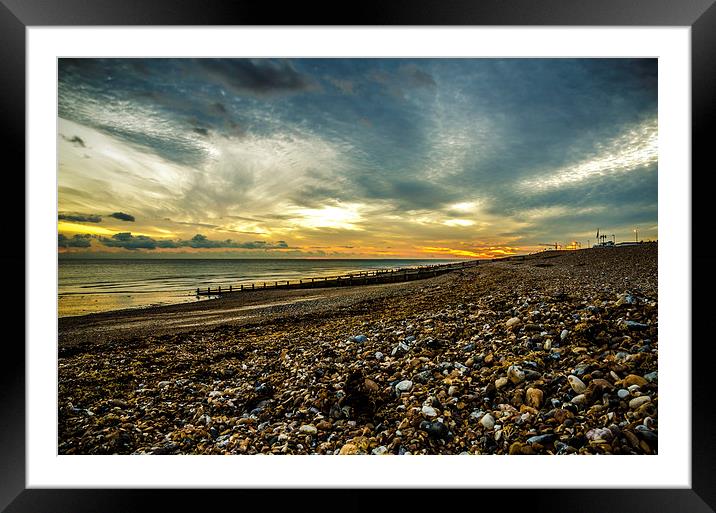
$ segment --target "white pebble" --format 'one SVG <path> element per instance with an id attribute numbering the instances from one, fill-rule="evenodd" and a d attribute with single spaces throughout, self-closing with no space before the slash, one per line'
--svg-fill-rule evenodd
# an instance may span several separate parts
<path id="1" fill-rule="evenodd" d="M 480 419 L 480 423 L 484 428 L 489 430 L 494 428 L 495 423 L 495 419 L 493 418 L 491 414 L 487 413 Z"/>
<path id="2" fill-rule="evenodd" d="M 587 387 L 583 381 L 574 375 L 571 375 L 567 378 L 569 383 L 572 388 L 577 394 L 581 394 L 586 391 Z"/>

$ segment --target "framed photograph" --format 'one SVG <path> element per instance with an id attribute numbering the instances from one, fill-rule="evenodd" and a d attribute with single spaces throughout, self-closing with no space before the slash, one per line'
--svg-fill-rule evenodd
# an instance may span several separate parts
<path id="1" fill-rule="evenodd" d="M 417 506 L 444 506 L 444 498 L 417 488 L 455 488 L 502 505 L 508 488 L 510 508 L 552 511 L 715 511 L 709 340 L 695 329 L 708 315 L 709 271 L 710 258 L 692 247 L 706 217 L 694 168 L 706 166 L 706 131 L 713 117 L 716 8 L 708 0 L 678 7 L 664 2 L 590 4 L 503 2 L 442 6 L 427 1 L 405 7 L 361 5 L 346 22 L 298 5 L 279 12 L 243 3 L 133 5 L 5 0 L 0 8 L 4 153 L 26 170 L 10 196 L 25 203 L 24 250 L 8 249 L 10 274 L 8 288 L 24 290 L 24 340 L 2 374 L 0 509 L 8 511 L 104 511 L 142 509 L 149 497 L 182 511 L 196 510 L 219 491 L 228 500 L 266 500 L 280 489 L 295 489 L 287 497 L 369 506 L 374 488 L 408 489 Z"/>

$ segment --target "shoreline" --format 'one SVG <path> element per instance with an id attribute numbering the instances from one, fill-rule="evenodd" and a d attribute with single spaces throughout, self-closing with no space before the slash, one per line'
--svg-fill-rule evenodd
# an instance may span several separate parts
<path id="1" fill-rule="evenodd" d="M 172 264 L 178 261 L 185 263 L 228 262 L 242 264 L 255 261 L 282 264 L 289 262 L 348 262 L 352 265 L 330 269 L 320 266 L 302 269 L 304 274 L 297 275 L 296 270 L 285 269 L 283 274 L 277 269 L 278 274 L 246 274 L 243 278 L 226 276 L 222 279 L 208 278 L 200 274 L 193 276 L 194 280 L 179 288 L 174 285 L 165 290 L 127 289 L 116 291 L 101 288 L 90 292 L 85 284 L 79 288 L 69 287 L 58 293 L 58 317 L 78 317 L 90 314 L 197 302 L 200 297 L 215 297 L 237 291 L 307 288 L 322 288 L 329 286 L 363 285 L 369 282 L 389 281 L 387 274 L 401 274 L 405 271 L 421 269 L 425 272 L 428 268 L 438 270 L 463 262 L 456 259 L 441 259 L 433 261 L 421 259 L 381 259 L 387 263 L 392 263 L 391 268 L 379 263 L 380 259 L 325 259 L 321 260 L 305 259 L 166 259 L 140 259 L 139 262 L 151 262 L 155 264 Z M 125 259 L 92 259 L 88 261 L 94 264 L 100 262 L 125 262 Z M 368 262 L 374 264 L 368 267 L 356 267 L 356 262 Z M 85 260 L 71 259 L 67 264 L 76 264 Z"/>
<path id="2" fill-rule="evenodd" d="M 595 454 L 656 454 L 658 447 L 658 386 L 657 245 L 532 255 L 520 260 L 495 262 L 414 282 L 341 288 L 271 291 L 271 297 L 255 295 L 253 302 L 229 298 L 157 308 L 140 316 L 113 313 L 60 319 L 59 392 L 59 454 Z"/>
<path id="3" fill-rule="evenodd" d="M 83 315 L 58 318 L 58 334 L 60 347 L 87 343 L 86 339 L 100 337 L 99 342 L 114 341 L 141 336 L 165 335 L 197 330 L 209 330 L 221 324 L 235 326 L 253 323 L 263 323 L 276 318 L 288 318 L 308 313 L 329 311 L 336 306 L 348 306 L 352 304 L 389 297 L 397 297 L 407 294 L 433 280 L 439 285 L 441 276 L 418 281 L 375 285 L 360 285 L 336 288 L 259 290 L 241 293 L 236 292 L 219 297 L 192 302 L 108 311 Z M 237 312 L 243 312 L 247 315 L 237 317 Z M 316 303 L 311 305 L 302 305 L 310 302 Z M 181 325 L 190 322 L 192 326 Z"/>

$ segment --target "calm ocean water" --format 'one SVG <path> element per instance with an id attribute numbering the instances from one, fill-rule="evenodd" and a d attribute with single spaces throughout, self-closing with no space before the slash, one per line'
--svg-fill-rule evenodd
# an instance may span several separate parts
<path id="1" fill-rule="evenodd" d="M 253 282 L 265 282 L 344 274 L 356 271 L 408 267 L 419 265 L 453 262 L 458 260 L 410 260 L 404 259 L 386 260 L 382 259 L 370 260 L 341 259 L 323 260 L 293 259 L 121 259 L 59 260 L 58 313 L 60 317 L 120 309 L 144 307 L 154 305 L 198 301 L 194 291 L 198 288 L 246 284 Z"/>

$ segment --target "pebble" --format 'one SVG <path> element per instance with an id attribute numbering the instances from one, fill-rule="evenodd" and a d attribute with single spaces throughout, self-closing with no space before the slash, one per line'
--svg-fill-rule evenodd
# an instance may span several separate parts
<path id="1" fill-rule="evenodd" d="M 495 420 L 492 416 L 492 415 L 488 413 L 483 416 L 482 417 L 479 422 L 484 428 L 490 430 L 494 428 L 495 424 Z"/>
<path id="2" fill-rule="evenodd" d="M 380 361 L 383 360 L 384 356 L 385 355 L 381 352 L 379 351 L 375 353 L 375 358 Z"/>
<path id="3" fill-rule="evenodd" d="M 577 405 L 585 405 L 587 401 L 586 396 L 583 394 L 579 394 L 571 399 L 570 403 Z"/>
<path id="4" fill-rule="evenodd" d="M 515 365 L 511 365 L 507 371 L 507 376 L 513 383 L 517 384 L 525 380 L 525 373 L 519 366 Z"/>
<path id="5" fill-rule="evenodd" d="M 587 387 L 583 381 L 577 377 L 573 375 L 569 375 L 567 379 L 572 389 L 578 394 L 583 394 L 587 389 Z"/>
<path id="6" fill-rule="evenodd" d="M 346 444 L 342 446 L 339 452 L 339 455 L 353 455 L 358 454 L 358 448 L 355 444 L 351 443 L 346 443 Z"/>
<path id="7" fill-rule="evenodd" d="M 495 381 L 495 387 L 498 389 L 503 387 L 508 384 L 509 380 L 505 377 L 501 377 L 496 380 Z"/>
<path id="8" fill-rule="evenodd" d="M 630 330 L 642 330 L 648 328 L 648 325 L 643 323 L 638 322 L 629 320 L 624 320 L 621 324 L 625 327 Z"/>
<path id="9" fill-rule="evenodd" d="M 622 385 L 627 388 L 633 385 L 638 385 L 640 388 L 648 383 L 647 379 L 640 376 L 633 374 L 626 376 L 622 381 Z"/>
<path id="10" fill-rule="evenodd" d="M 424 405 L 421 410 L 421 413 L 427 417 L 435 417 L 438 415 L 436 410 L 432 407 L 427 405 Z"/>
<path id="11" fill-rule="evenodd" d="M 556 436 L 553 434 L 544 434 L 540 435 L 533 436 L 527 439 L 527 443 L 531 445 L 537 443 L 542 445 L 548 443 L 552 442 Z"/>
<path id="12" fill-rule="evenodd" d="M 403 380 L 398 383 L 395 388 L 400 393 L 408 392 L 412 389 L 413 385 L 413 382 L 409 380 Z"/>
<path id="13" fill-rule="evenodd" d="M 429 382 L 432 378 L 432 371 L 428 370 L 419 373 L 415 375 L 413 379 L 417 382 L 420 383 L 425 383 Z"/>
<path id="14" fill-rule="evenodd" d="M 385 446 L 381 445 L 381 446 L 374 448 L 371 452 L 371 454 L 376 455 L 383 455 L 388 453 L 388 448 Z"/>
<path id="15" fill-rule="evenodd" d="M 329 421 L 325 420 L 321 420 L 316 424 L 316 428 L 319 430 L 326 431 L 331 429 L 333 424 Z"/>
<path id="16" fill-rule="evenodd" d="M 505 322 L 505 326 L 508 328 L 512 328 L 520 324 L 521 320 L 519 317 L 513 317 L 511 318 Z"/>
<path id="17" fill-rule="evenodd" d="M 630 394 L 630 392 L 628 390 L 624 389 L 619 389 L 617 392 L 617 394 L 620 399 L 624 399 L 628 397 Z"/>
<path id="18" fill-rule="evenodd" d="M 645 396 L 640 396 L 633 399 L 629 401 L 629 407 L 632 409 L 636 409 L 645 404 L 649 402 L 651 402 L 651 398 L 649 396 L 643 395 Z"/>
<path id="19" fill-rule="evenodd" d="M 588 431 L 585 435 L 587 439 L 591 441 L 602 440 L 609 441 L 613 438 L 613 434 L 611 430 L 607 428 L 595 428 Z"/>
<path id="20" fill-rule="evenodd" d="M 424 431 L 428 433 L 428 435 L 434 438 L 441 439 L 445 439 L 448 435 L 449 431 L 447 427 L 443 422 L 437 421 L 430 422 L 428 421 L 420 421 L 419 428 Z"/>
<path id="21" fill-rule="evenodd" d="M 632 305 L 637 303 L 636 299 L 631 295 L 625 292 L 620 295 L 615 303 L 615 306 L 620 306 L 624 304 L 628 304 Z"/>
<path id="22" fill-rule="evenodd" d="M 302 425 L 299 430 L 302 433 L 307 434 L 313 436 L 317 434 L 317 429 L 315 426 L 311 425 Z"/>
<path id="23" fill-rule="evenodd" d="M 367 341 L 367 337 L 364 335 L 359 335 L 352 337 L 352 341 L 359 343 L 363 343 Z"/>
<path id="24" fill-rule="evenodd" d="M 538 409 L 541 405 L 543 400 L 543 393 L 540 389 L 534 388 L 528 388 L 526 392 L 526 404 L 531 407 Z"/>
<path id="25" fill-rule="evenodd" d="M 658 436 L 656 432 L 650 429 L 643 425 L 638 425 L 635 429 L 637 435 L 648 442 L 654 443 L 658 441 Z"/>
<path id="26" fill-rule="evenodd" d="M 406 353 L 409 351 L 409 347 L 405 344 L 401 342 L 391 350 L 391 356 L 401 355 Z"/>
<path id="27" fill-rule="evenodd" d="M 561 341 L 565 341 L 569 335 L 569 330 L 565 329 L 561 331 L 560 335 L 560 339 Z"/>

